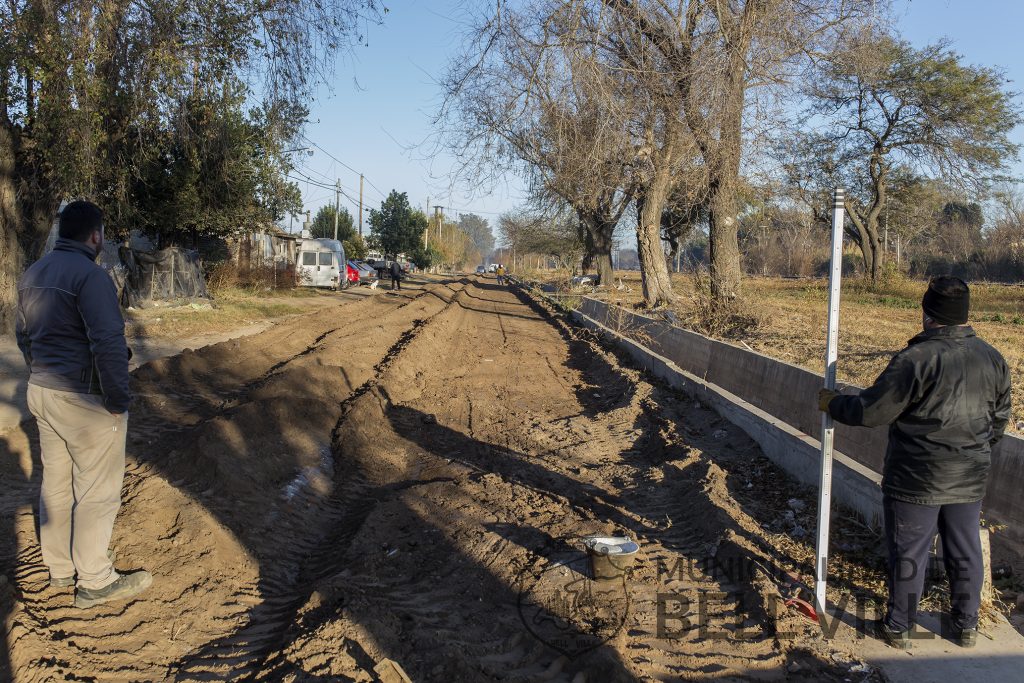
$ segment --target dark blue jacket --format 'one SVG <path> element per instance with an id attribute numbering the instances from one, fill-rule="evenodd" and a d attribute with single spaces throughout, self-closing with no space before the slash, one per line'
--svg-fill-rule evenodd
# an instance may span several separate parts
<path id="1" fill-rule="evenodd" d="M 1011 414 L 1010 376 L 1007 364 L 998 351 L 977 337 L 969 326 L 946 326 L 922 332 L 909 341 L 909 346 L 894 357 L 872 386 L 856 395 L 837 396 L 827 405 L 832 418 L 844 424 L 869 427 L 889 424 L 889 443 L 884 465 L 882 487 L 885 494 L 897 500 L 924 505 L 937 505 L 978 502 L 984 497 L 991 458 L 991 450 L 1003 434 Z"/>
<path id="2" fill-rule="evenodd" d="M 128 365 L 130 356 L 124 334 L 124 323 L 112 278 L 94 262 L 93 250 L 83 243 L 61 237 L 52 252 L 29 267 L 18 284 L 18 311 L 16 330 L 18 344 L 31 370 L 30 383 L 42 387 L 79 393 L 102 394 L 105 408 L 114 413 L 126 412 L 131 402 Z"/>

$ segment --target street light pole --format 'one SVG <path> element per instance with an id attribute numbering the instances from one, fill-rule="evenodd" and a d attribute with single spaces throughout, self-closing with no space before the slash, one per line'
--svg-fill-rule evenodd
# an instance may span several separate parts
<path id="1" fill-rule="evenodd" d="M 336 197 L 334 217 L 334 240 L 338 240 L 338 221 L 340 209 L 340 178 L 336 183 Z"/>

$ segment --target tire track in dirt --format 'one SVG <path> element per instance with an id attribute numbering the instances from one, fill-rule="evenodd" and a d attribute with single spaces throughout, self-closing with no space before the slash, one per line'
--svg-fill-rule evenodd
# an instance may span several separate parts
<path id="1" fill-rule="evenodd" d="M 376 504 L 345 551 L 341 571 L 321 581 L 312 599 L 299 610 L 291 635 L 264 680 L 365 679 L 368 666 L 386 656 L 401 662 L 414 680 L 554 680 L 559 681 L 672 680 L 720 677 L 785 679 L 787 663 L 800 656 L 805 671 L 820 679 L 845 678 L 846 669 L 777 641 L 773 623 L 729 599 L 702 605 L 707 628 L 665 638 L 657 633 L 658 592 L 728 594 L 743 590 L 759 595 L 759 585 L 738 584 L 714 570 L 713 552 L 725 531 L 744 530 L 733 518 L 743 513 L 723 495 L 722 473 L 702 451 L 735 451 L 741 456 L 750 445 L 732 429 L 722 442 L 712 437 L 726 428 L 716 416 L 649 383 L 583 335 L 523 305 L 504 291 L 475 284 L 409 345 L 369 391 L 353 400 L 352 410 L 339 433 L 340 452 L 378 492 Z M 516 607 L 522 589 L 579 560 L 578 538 L 588 533 L 607 533 L 624 528 L 640 540 L 645 552 L 634 576 L 627 622 L 604 642 L 575 657 L 530 635 Z M 678 565 L 687 570 L 667 577 L 658 573 Z M 596 604 L 588 614 L 601 619 L 603 604 Z M 558 594 L 547 608 L 558 615 Z"/>
<path id="2" fill-rule="evenodd" d="M 222 680 L 245 680 L 258 673 L 262 676 L 274 675 L 264 660 L 282 641 L 300 606 L 305 603 L 317 582 L 340 571 L 342 558 L 340 551 L 347 546 L 377 501 L 377 495 L 373 488 L 342 462 L 327 475 L 334 481 L 327 496 L 309 487 L 295 500 L 291 509 L 300 511 L 288 517 L 280 531 L 290 539 L 288 555 L 262 577 L 260 589 L 265 601 L 252 611 L 245 626 L 229 636 L 209 644 L 183 664 L 176 676 L 176 680 L 208 680 L 212 677 Z M 422 319 L 414 319 L 411 327 L 403 332 L 373 368 L 371 376 L 340 403 L 338 419 L 332 431 L 336 432 L 347 418 L 354 402 L 377 386 L 381 377 L 425 327 L 446 310 L 459 298 L 456 289 L 440 310 Z M 276 372 L 293 360 L 312 351 L 327 339 L 330 333 L 325 333 L 306 351 L 271 368 L 270 374 Z M 398 307 L 403 308 L 427 293 L 423 293 Z"/>

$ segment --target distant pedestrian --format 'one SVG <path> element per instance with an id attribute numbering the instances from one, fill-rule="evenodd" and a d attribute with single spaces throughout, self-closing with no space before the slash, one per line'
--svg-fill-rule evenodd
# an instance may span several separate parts
<path id="1" fill-rule="evenodd" d="M 924 331 L 911 339 L 907 348 L 897 354 L 871 387 L 854 396 L 821 390 L 818 406 L 842 424 L 870 427 L 890 424 L 882 481 L 885 540 L 888 553 L 888 608 L 885 617 L 875 624 L 876 635 L 894 647 L 907 650 L 924 584 L 926 567 L 936 530 L 941 540 L 945 567 L 950 585 L 952 637 L 964 648 L 975 645 L 984 569 L 980 536 L 980 513 L 991 460 L 991 449 L 1002 436 L 1011 413 L 1010 378 L 1006 363 L 998 351 L 977 337 L 968 323 L 969 288 L 962 280 L 948 276 L 932 279 L 922 301 Z"/>
<path id="2" fill-rule="evenodd" d="M 501 285 L 505 284 L 505 267 L 501 264 L 499 264 L 496 270 L 496 274 L 497 284 Z"/>
<path id="3" fill-rule="evenodd" d="M 18 284 L 17 342 L 31 371 L 28 388 L 28 405 L 38 424 L 43 468 L 39 512 L 40 545 L 53 587 L 77 587 L 75 606 L 85 607 L 133 596 L 149 587 L 153 578 L 145 570 L 120 575 L 114 568 L 108 549 L 118 509 L 124 472 L 128 409 L 131 402 L 128 366 L 130 355 L 124 335 L 124 325 L 113 281 L 95 262 L 103 246 L 102 212 L 90 202 L 76 201 L 66 206 L 59 216 L 59 238 L 52 253 L 30 266 Z"/>
<path id="4" fill-rule="evenodd" d="M 390 273 L 392 290 L 401 290 L 402 269 L 400 263 L 396 260 L 391 262 L 389 271 Z"/>

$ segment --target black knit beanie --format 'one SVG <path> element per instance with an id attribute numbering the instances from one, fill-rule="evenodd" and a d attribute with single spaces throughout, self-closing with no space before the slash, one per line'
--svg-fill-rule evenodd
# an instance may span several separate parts
<path id="1" fill-rule="evenodd" d="M 922 301 L 923 312 L 936 323 L 940 325 L 956 325 L 965 324 L 968 319 L 970 295 L 969 289 L 965 282 L 959 278 L 948 276 L 943 276 L 932 279 Z"/>

